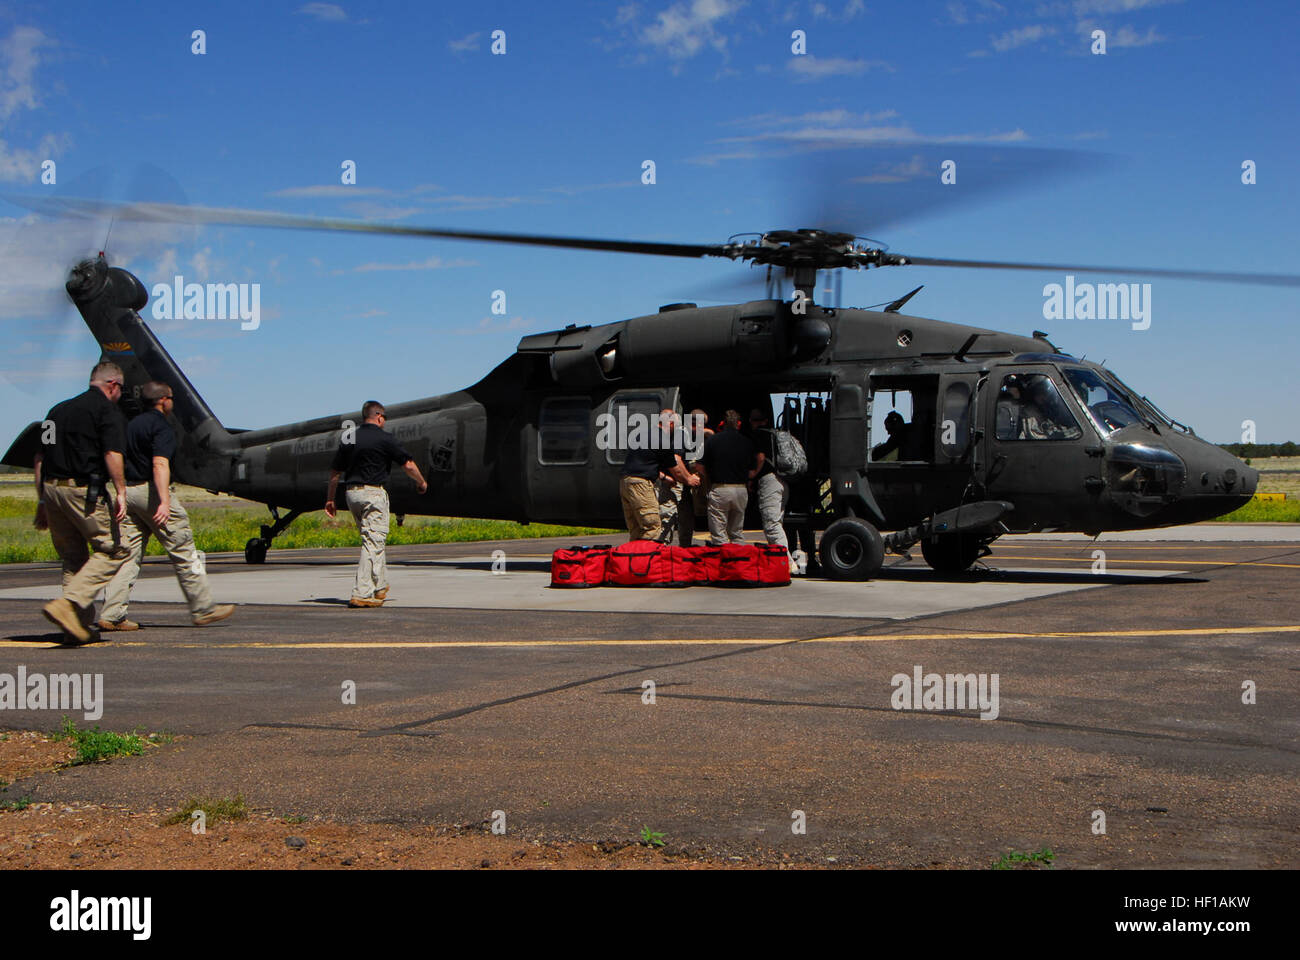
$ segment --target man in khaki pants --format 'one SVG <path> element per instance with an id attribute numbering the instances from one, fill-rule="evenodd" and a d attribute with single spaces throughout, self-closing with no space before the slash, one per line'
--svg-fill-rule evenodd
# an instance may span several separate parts
<path id="1" fill-rule="evenodd" d="M 141 388 L 141 397 L 152 406 L 128 425 L 124 468 L 128 519 L 123 525 L 123 537 L 130 555 L 106 588 L 106 601 L 97 624 L 102 631 L 135 631 L 139 625 L 125 618 L 130 590 L 138 575 L 150 534 L 156 536 L 167 552 L 195 625 L 205 626 L 228 618 L 234 611 L 234 605 L 213 603 L 203 563 L 196 549 L 186 510 L 171 492 L 170 462 L 178 443 L 167 417 L 174 405 L 172 387 L 160 382 L 149 382 Z"/>
<path id="2" fill-rule="evenodd" d="M 63 630 L 67 644 L 85 644 L 98 639 L 90 627 L 96 593 L 113 577 L 129 555 L 120 526 L 127 518 L 123 466 L 125 424 L 117 405 L 125 376 L 118 365 L 103 361 L 92 369 L 89 390 L 50 409 L 42 426 L 42 450 L 34 459 L 38 503 L 34 526 L 48 530 L 63 565 L 63 594 L 43 607 L 44 616 Z M 112 510 L 107 500 L 109 481 L 113 488 Z"/>
<path id="3" fill-rule="evenodd" d="M 345 429 L 332 465 L 325 510 L 330 519 L 336 515 L 335 496 L 339 479 L 345 476 L 347 504 L 357 523 L 362 542 L 361 555 L 349 608 L 381 607 L 388 593 L 385 556 L 386 539 L 389 531 L 389 499 L 385 487 L 392 465 L 400 464 L 415 483 L 419 494 L 427 492 L 427 484 L 412 457 L 382 428 L 386 420 L 385 408 L 378 401 L 365 402 L 362 411 L 362 424 L 351 437 Z"/>

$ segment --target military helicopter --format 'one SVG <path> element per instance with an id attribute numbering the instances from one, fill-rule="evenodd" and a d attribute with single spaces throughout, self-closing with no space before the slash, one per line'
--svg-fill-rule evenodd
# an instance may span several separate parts
<path id="1" fill-rule="evenodd" d="M 1135 274 L 1300 286 L 1295 276 L 957 260 L 904 256 L 852 234 L 819 229 L 777 230 L 700 245 L 420 228 L 242 210 L 141 203 L 81 213 L 150 220 L 374 233 L 748 262 L 789 278 L 794 294 L 717 307 L 675 302 L 645 316 L 526 335 L 512 354 L 478 382 L 455 392 L 387 406 L 388 430 L 412 453 L 430 483 L 422 496 L 399 470 L 389 482 L 393 513 L 486 518 L 621 527 L 618 481 L 626 450 L 600 448 L 594 440 L 601 415 L 703 408 L 715 422 L 725 408 L 765 410 L 804 443 L 810 467 L 793 485 L 787 524 L 832 580 L 866 580 L 880 572 L 886 549 L 902 555 L 919 542 L 927 564 L 944 575 L 965 571 L 1006 532 L 1071 531 L 1090 534 L 1183 524 L 1216 517 L 1249 501 L 1257 486 L 1258 472 L 1195 434 L 1099 364 L 1070 356 L 1039 331 L 1024 336 L 907 315 L 901 310 L 916 290 L 876 311 L 815 304 L 818 272 L 909 265 Z M 172 473 L 181 482 L 267 504 L 272 519 L 245 547 L 246 562 L 263 564 L 275 538 L 302 513 L 322 508 L 331 460 L 346 421 L 360 422 L 356 411 L 251 431 L 224 427 L 140 316 L 149 296 L 137 277 L 100 257 L 74 267 L 66 288 L 103 353 L 126 372 L 125 412 L 139 410 L 138 389 L 148 379 L 172 384 L 180 445 Z M 31 466 L 41 427 L 32 423 L 5 453 L 4 464 Z M 899 415 L 888 438 L 873 430 L 873 406 L 898 407 L 900 395 L 910 402 L 910 422 Z M 778 412 L 771 397 L 787 396 Z"/>

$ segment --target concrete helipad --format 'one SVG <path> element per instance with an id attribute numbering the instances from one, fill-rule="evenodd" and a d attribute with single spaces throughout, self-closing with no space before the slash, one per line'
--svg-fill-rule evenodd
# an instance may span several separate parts
<path id="1" fill-rule="evenodd" d="M 899 576 L 852 584 L 796 577 L 788 587 L 739 589 L 715 587 L 558 589 L 550 587 L 549 560 L 534 554 L 507 554 L 504 572 L 494 573 L 490 554 L 468 555 L 434 560 L 404 560 L 397 552 L 389 566 L 390 594 L 385 607 L 466 608 L 521 611 L 803 616 L 900 619 L 1009 603 L 1114 584 L 1135 578 L 1169 576 L 1181 571 L 1108 568 L 1106 576 L 1027 565 L 1004 569 L 999 577 L 937 579 L 927 576 L 907 580 Z M 295 567 L 278 561 L 263 567 L 213 566 L 210 580 L 214 596 L 224 603 L 288 605 L 346 602 L 352 591 L 354 571 L 343 562 Z M 139 581 L 132 594 L 134 602 L 180 603 L 183 599 L 174 578 L 155 576 Z M 59 595 L 56 585 L 0 588 L 0 599 L 47 600 Z"/>

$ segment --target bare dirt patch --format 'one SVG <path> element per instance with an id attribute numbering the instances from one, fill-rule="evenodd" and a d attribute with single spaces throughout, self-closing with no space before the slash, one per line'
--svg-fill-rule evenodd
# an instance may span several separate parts
<path id="1" fill-rule="evenodd" d="M 383 824 L 351 825 L 325 821 L 297 822 L 255 815 L 242 822 L 210 824 L 204 834 L 193 833 L 189 824 L 161 825 L 169 811 L 132 812 L 93 805 L 34 803 L 20 811 L 0 813 L 0 868 L 5 869 L 637 869 L 809 868 L 776 855 L 765 858 L 716 857 L 705 852 L 646 847 L 636 843 L 588 843 L 528 840 L 494 835 L 476 827 L 411 827 Z"/>
<path id="2" fill-rule="evenodd" d="M 72 744 L 66 741 L 57 740 L 47 734 L 29 731 L 0 732 L 0 788 L 12 782 L 35 773 L 56 768 L 70 762 L 76 752 Z"/>

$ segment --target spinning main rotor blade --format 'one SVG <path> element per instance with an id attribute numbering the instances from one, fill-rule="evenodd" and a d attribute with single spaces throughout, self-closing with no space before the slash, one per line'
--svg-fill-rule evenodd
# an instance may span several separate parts
<path id="1" fill-rule="evenodd" d="M 352 232 L 396 236 L 427 237 L 693 258 L 728 255 L 722 245 L 699 245 L 566 237 L 510 233 L 494 233 L 382 224 L 364 221 L 294 215 L 234 208 L 193 207 L 159 203 L 108 204 L 98 201 L 56 197 L 50 198 L 16 197 L 5 197 L 10 202 L 41 213 L 66 216 L 97 217 L 111 216 L 120 220 L 147 221 L 193 224 L 215 224 L 335 232 Z"/>
<path id="2" fill-rule="evenodd" d="M 889 253 L 888 258 L 895 263 L 886 265 L 909 264 L 923 266 L 1103 274 L 1120 275 L 1139 275 L 1191 280 L 1276 286 L 1300 286 L 1300 275 L 1204 271 L 1130 266 L 1086 266 L 1063 264 L 1043 264 L 918 257 Z"/>

